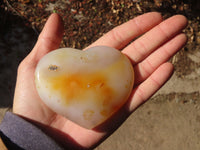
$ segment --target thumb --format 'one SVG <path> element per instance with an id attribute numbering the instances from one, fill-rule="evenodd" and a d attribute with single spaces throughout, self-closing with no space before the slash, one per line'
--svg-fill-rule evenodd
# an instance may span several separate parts
<path id="1" fill-rule="evenodd" d="M 55 13 L 51 15 L 47 21 L 40 35 L 39 36 L 38 40 L 35 46 L 31 52 L 24 60 L 25 62 L 31 64 L 35 66 L 42 57 L 49 52 L 55 49 L 59 48 L 63 35 L 64 27 L 63 22 L 61 18 L 58 14 Z"/>

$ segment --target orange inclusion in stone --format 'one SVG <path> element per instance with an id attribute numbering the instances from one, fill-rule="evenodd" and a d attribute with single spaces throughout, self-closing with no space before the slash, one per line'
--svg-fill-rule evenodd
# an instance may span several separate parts
<path id="1" fill-rule="evenodd" d="M 113 97 L 114 93 L 112 89 L 107 83 L 106 77 L 101 74 L 97 73 L 94 74 L 80 74 L 66 75 L 62 75 L 54 77 L 49 78 L 48 81 L 50 84 L 50 86 L 53 91 L 57 91 L 60 95 L 62 99 L 60 100 L 64 103 L 62 104 L 68 105 L 73 102 L 78 103 L 78 101 L 82 101 L 86 100 L 87 101 L 91 99 L 94 102 L 96 102 L 102 106 L 103 106 L 110 103 L 108 101 L 113 99 Z"/>

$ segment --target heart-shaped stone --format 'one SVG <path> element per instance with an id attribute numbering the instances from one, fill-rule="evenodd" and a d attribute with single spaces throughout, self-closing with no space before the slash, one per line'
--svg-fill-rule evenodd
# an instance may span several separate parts
<path id="1" fill-rule="evenodd" d="M 44 56 L 38 63 L 35 73 L 35 81 L 37 90 L 40 97 L 45 104 L 55 112 L 84 127 L 90 129 L 95 127 L 104 122 L 126 102 L 132 90 L 134 81 L 134 73 L 132 65 L 127 57 L 117 50 L 116 49 L 104 46 L 97 46 L 84 51 L 70 48 L 62 48 L 51 52 Z"/>

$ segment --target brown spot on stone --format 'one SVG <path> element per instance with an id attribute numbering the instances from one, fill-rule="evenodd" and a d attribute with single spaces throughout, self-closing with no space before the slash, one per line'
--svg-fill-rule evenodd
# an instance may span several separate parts
<path id="1" fill-rule="evenodd" d="M 86 110 L 85 112 L 84 110 L 83 116 L 85 120 L 91 120 L 94 114 L 94 111 L 92 110 Z"/>
<path id="2" fill-rule="evenodd" d="M 48 70 L 53 71 L 57 71 L 59 67 L 56 65 L 50 65 L 48 68 Z"/>

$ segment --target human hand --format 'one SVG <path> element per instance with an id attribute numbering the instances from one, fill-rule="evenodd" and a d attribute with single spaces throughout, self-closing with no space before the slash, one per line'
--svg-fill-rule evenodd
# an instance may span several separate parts
<path id="1" fill-rule="evenodd" d="M 52 14 L 48 20 L 35 46 L 31 52 L 21 63 L 18 69 L 18 73 L 14 99 L 13 110 L 14 113 L 34 123 L 41 128 L 48 134 L 67 148 L 72 149 L 88 149 L 93 148 L 99 144 L 115 131 L 127 118 L 133 112 L 142 104 L 148 100 L 170 77 L 173 71 L 173 67 L 171 63 L 167 62 L 175 53 L 183 47 L 187 40 L 186 35 L 180 32 L 187 26 L 187 21 L 185 17 L 178 15 L 170 18 L 162 22 L 162 16 L 158 13 L 152 12 L 139 16 L 113 29 L 98 40 L 89 46 L 90 47 L 102 45 L 113 47 L 122 51 L 131 61 L 133 65 L 135 73 L 135 84 L 131 96 L 125 105 L 107 121 L 101 125 L 91 130 L 86 129 L 79 126 L 74 123 L 50 110 L 41 100 L 36 91 L 34 79 L 34 73 L 37 63 L 44 55 L 53 50 L 59 48 L 63 32 L 63 24 L 60 17 L 56 14 Z"/>

